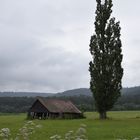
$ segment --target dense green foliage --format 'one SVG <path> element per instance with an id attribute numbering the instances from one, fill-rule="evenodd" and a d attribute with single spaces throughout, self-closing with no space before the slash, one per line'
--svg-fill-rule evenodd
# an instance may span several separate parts
<path id="1" fill-rule="evenodd" d="M 37 124 L 41 124 L 42 128 L 38 130 L 37 131 L 36 133 L 32 135 L 31 140 L 49 140 L 50 137 L 56 134 L 64 136 L 65 133 L 72 130 L 77 130 L 81 124 L 85 124 L 87 127 L 87 135 L 89 140 L 113 140 L 121 138 L 122 139 L 126 139 L 130 140 L 133 138 L 140 136 L 140 124 L 139 126 L 140 118 L 140 112 L 134 112 L 109 112 L 108 115 L 111 119 L 103 121 L 97 119 L 99 114 L 95 113 L 86 113 L 87 118 L 86 119 L 72 120 L 35 120 L 33 121 Z M 0 129 L 6 127 L 10 128 L 11 132 L 11 134 L 15 136 L 19 130 L 27 120 L 24 118 L 26 118 L 26 114 L 14 115 L 10 114 L 12 115 L 1 115 L 0 118 Z"/>
<path id="2" fill-rule="evenodd" d="M 112 0 L 96 0 L 97 4 L 96 14 L 95 27 L 95 34 L 91 37 L 90 44 L 90 52 L 93 57 L 93 59 L 90 63 L 90 67 L 89 69 L 91 77 L 90 86 L 90 88 L 93 93 L 95 100 L 95 105 L 100 115 L 101 120 L 106 118 L 106 111 L 111 110 L 114 104 L 117 100 L 120 95 L 122 86 L 121 85 L 121 81 L 123 74 L 123 70 L 121 66 L 122 58 L 122 56 L 121 51 L 122 53 L 121 46 L 122 46 L 120 38 L 120 29 L 119 22 L 115 22 L 115 18 L 110 18 L 112 12 L 112 8 L 113 4 L 112 5 Z"/>
<path id="3" fill-rule="evenodd" d="M 27 111 L 31 106 L 35 100 L 37 98 L 27 97 L 0 97 L 0 112 L 7 113 L 18 113 L 27 112 Z M 115 105 L 113 109 L 111 110 L 140 110 L 140 94 L 136 92 L 135 94 L 135 92 L 132 94 L 126 94 L 122 95 L 122 96 Z M 61 99 L 68 100 L 72 101 L 78 108 L 84 112 L 87 111 L 91 111 L 95 110 L 94 99 L 90 96 L 81 95 L 79 96 L 70 96 L 52 97 L 49 98 L 57 98 Z"/>
<path id="4" fill-rule="evenodd" d="M 0 97 L 0 112 L 7 113 L 18 113 L 27 112 L 27 111 L 31 106 L 36 99 L 37 98 L 27 97 Z M 47 97 L 50 98 L 54 98 L 52 99 L 56 98 L 65 100 L 69 100 L 73 102 L 79 109 L 83 111 L 88 111 L 86 110 L 90 111 L 94 109 L 93 103 L 93 99 L 91 97 L 82 95 L 80 96 L 73 96 L 65 97 L 67 96 L 55 97 Z"/>
<path id="5" fill-rule="evenodd" d="M 0 97 L 0 112 L 9 113 L 16 113 L 27 112 L 27 111 L 31 105 L 32 105 L 35 100 L 35 98 L 21 97 Z"/>

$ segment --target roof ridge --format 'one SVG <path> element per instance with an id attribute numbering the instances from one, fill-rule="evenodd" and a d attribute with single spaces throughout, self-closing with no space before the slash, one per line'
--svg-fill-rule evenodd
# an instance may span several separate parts
<path id="1" fill-rule="evenodd" d="M 40 101 L 40 102 L 48 111 L 56 113 L 60 112 L 71 113 L 81 113 L 81 112 L 70 100 L 56 99 L 50 99 L 39 97 L 37 97 L 37 100 Z"/>

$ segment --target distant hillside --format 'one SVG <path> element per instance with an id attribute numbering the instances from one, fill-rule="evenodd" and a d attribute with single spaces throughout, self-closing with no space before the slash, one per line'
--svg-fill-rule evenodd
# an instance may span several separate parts
<path id="1" fill-rule="evenodd" d="M 62 96 L 80 96 L 78 95 L 92 96 L 92 94 L 90 90 L 91 89 L 85 88 L 78 88 L 80 89 L 76 89 L 65 91 L 64 92 L 55 94 L 55 96 L 59 96 L 57 97 Z M 140 95 L 140 86 L 136 86 L 138 87 L 123 88 L 122 91 L 122 95 L 131 95 L 129 96 L 133 95 L 132 96 L 136 95 Z"/>
<path id="2" fill-rule="evenodd" d="M 53 96 L 59 97 L 64 96 L 68 97 L 69 96 L 77 96 L 81 95 L 88 96 L 92 96 L 92 95 L 91 91 L 87 88 L 81 88 L 77 89 L 69 90 L 59 93 L 45 93 L 29 92 L 0 92 L 0 97 L 33 97 L 40 96 L 44 97 Z M 122 95 L 140 95 L 140 86 L 137 87 L 125 88 L 122 89 Z"/>
<path id="3" fill-rule="evenodd" d="M 59 99 L 68 100 L 72 102 L 82 111 L 91 111 L 95 110 L 94 98 L 93 98 L 91 93 L 89 89 L 85 88 L 79 88 L 81 89 L 76 89 L 70 90 L 60 93 L 55 94 L 47 93 L 42 93 L 24 92 L 1 92 L 0 95 L 0 112 L 7 113 L 16 113 L 27 112 L 27 111 L 31 106 L 36 99 L 35 97 L 38 96 L 42 96 L 48 98 L 53 98 Z M 122 91 L 123 94 L 122 95 L 118 100 L 114 106 L 115 107 L 111 110 L 140 110 L 140 87 L 134 87 L 132 88 L 124 88 Z"/>
<path id="4" fill-rule="evenodd" d="M 53 94 L 49 93 L 43 93 L 29 92 L 0 92 L 0 97 L 33 97 L 40 96 L 44 97 L 53 96 Z"/>
<path id="5" fill-rule="evenodd" d="M 44 93 L 30 92 L 0 92 L 0 97 L 33 97 L 40 96 L 44 97 L 53 96 L 59 97 L 60 96 L 77 96 L 81 95 L 90 96 L 92 95 L 89 89 L 85 88 L 78 88 L 80 89 L 76 89 L 65 91 L 61 93 Z"/>
<path id="6" fill-rule="evenodd" d="M 122 92 L 125 96 L 126 94 L 129 95 L 127 94 L 132 95 L 136 95 L 140 94 L 140 86 L 136 86 L 138 87 L 125 88 L 123 88 Z"/>
<path id="7" fill-rule="evenodd" d="M 78 88 L 80 89 L 76 89 L 65 91 L 64 92 L 55 94 L 55 96 L 59 96 L 57 97 L 62 96 L 76 96 L 83 95 L 88 96 L 92 96 L 91 91 L 87 88 Z"/>

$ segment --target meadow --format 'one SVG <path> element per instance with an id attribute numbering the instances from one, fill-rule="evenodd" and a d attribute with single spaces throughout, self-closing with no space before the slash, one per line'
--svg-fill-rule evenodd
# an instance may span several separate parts
<path id="1" fill-rule="evenodd" d="M 125 139 L 132 140 L 132 138 L 139 137 L 140 135 L 140 111 L 113 111 L 108 113 L 109 119 L 107 120 L 99 120 L 98 118 L 98 114 L 94 112 L 89 112 L 85 113 L 86 119 L 63 120 L 35 120 L 33 121 L 37 124 L 41 124 L 42 128 L 39 129 L 32 135 L 31 140 L 49 140 L 50 136 L 57 134 L 62 135 L 62 136 L 67 132 L 71 130 L 76 130 L 79 128 L 80 124 L 84 124 L 87 125 L 87 135 L 89 140 L 108 140 Z M 6 127 L 10 128 L 11 132 L 13 136 L 17 133 L 19 128 L 21 128 L 26 121 L 26 114 L 0 114 L 0 129 L 2 128 L 6 128 Z"/>

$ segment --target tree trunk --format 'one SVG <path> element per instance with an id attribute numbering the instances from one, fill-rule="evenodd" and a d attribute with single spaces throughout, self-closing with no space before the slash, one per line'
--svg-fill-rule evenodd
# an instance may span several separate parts
<path id="1" fill-rule="evenodd" d="M 104 120 L 102 119 L 107 119 L 107 113 L 105 112 L 99 112 L 100 118 L 100 119 Z"/>

